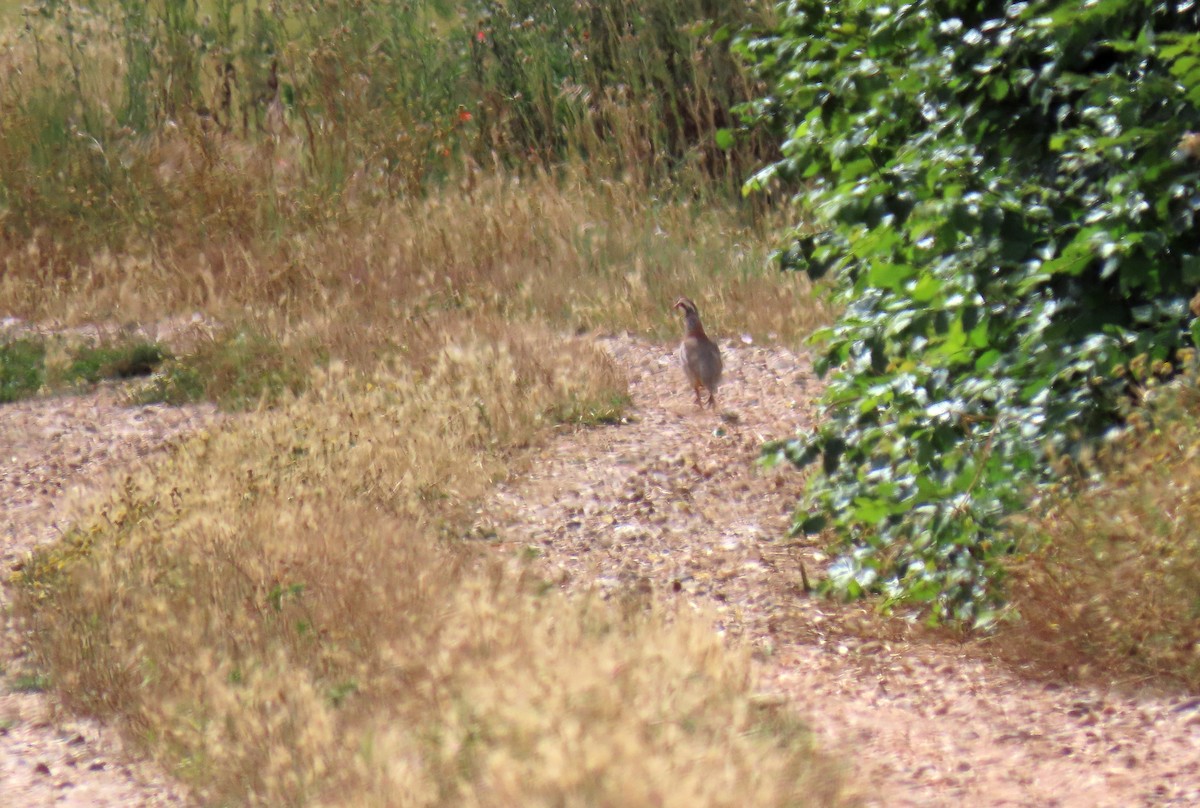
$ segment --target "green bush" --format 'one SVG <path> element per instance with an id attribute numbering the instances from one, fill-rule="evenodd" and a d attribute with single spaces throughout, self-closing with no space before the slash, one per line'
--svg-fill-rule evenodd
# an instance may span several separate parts
<path id="1" fill-rule="evenodd" d="M 1200 167 L 1186 134 L 1200 125 L 1200 14 L 1195 5 L 1125 1 L 988 3 L 922 0 L 901 6 L 870 0 L 835 4 L 800 0 L 782 6 L 782 18 L 772 34 L 740 43 L 772 90 L 749 111 L 787 129 L 783 158 L 751 179 L 750 187 L 769 186 L 775 177 L 809 180 L 799 200 L 813 217 L 782 257 L 815 276 L 833 272 L 845 315 L 821 337 L 820 371 L 831 371 L 822 426 L 812 433 L 767 447 L 767 459 L 821 464 L 794 522 L 798 532 L 834 527 L 845 552 L 831 569 L 831 587 L 848 595 L 880 591 L 891 601 L 928 603 L 933 617 L 986 622 L 1002 595 L 1001 560 L 1014 549 L 1003 524 L 1054 475 L 1047 457 L 1079 452 L 1120 424 L 1131 389 L 1127 369 L 1141 355 L 1151 372 L 1170 373 L 1177 350 L 1198 339 L 1188 301 L 1200 284 Z"/>

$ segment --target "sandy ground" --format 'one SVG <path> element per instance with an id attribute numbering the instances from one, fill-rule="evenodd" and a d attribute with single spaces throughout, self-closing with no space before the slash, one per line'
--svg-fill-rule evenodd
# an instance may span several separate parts
<path id="1" fill-rule="evenodd" d="M 764 697 L 791 704 L 831 750 L 845 759 L 866 803 L 884 806 L 1063 806 L 1200 805 L 1200 699 L 1133 694 L 1027 678 L 987 656 L 984 645 L 939 639 L 898 624 L 883 625 L 862 606 L 841 606 L 805 594 L 805 578 L 815 579 L 826 560 L 818 545 L 782 539 L 803 481 L 793 469 L 759 470 L 754 463 L 761 442 L 811 424 L 818 387 L 805 356 L 740 340 L 722 342 L 728 372 L 717 412 L 695 409 L 670 346 L 617 335 L 598 339 L 628 373 L 634 405 L 626 425 L 564 432 L 529 460 L 527 473 L 497 489 L 480 510 L 478 530 L 500 552 L 536 547 L 543 572 L 565 588 L 597 588 L 615 595 L 630 590 L 666 599 L 684 599 L 717 611 L 719 630 L 732 642 L 752 644 Z M 63 528 L 62 495 L 74 487 L 100 484 L 178 436 L 215 420 L 212 408 L 126 407 L 119 389 L 103 387 L 89 395 L 43 399 L 0 406 L 0 570 L 7 574 L 35 544 L 53 540 Z M 28 672 L 20 636 L 9 630 L 0 652 L 0 806 L 124 806 L 186 804 L 186 794 L 161 771 L 130 756 L 110 731 L 87 720 L 61 715 L 47 694 L 22 692 Z"/>

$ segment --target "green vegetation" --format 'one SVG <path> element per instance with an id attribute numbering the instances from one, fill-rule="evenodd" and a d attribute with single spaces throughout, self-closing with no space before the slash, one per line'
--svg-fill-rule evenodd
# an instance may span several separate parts
<path id="1" fill-rule="evenodd" d="M 138 341 L 123 346 L 111 345 L 83 346 L 74 352 L 71 362 L 63 371 L 62 380 L 68 383 L 79 380 L 93 385 L 103 379 L 125 379 L 150 375 L 169 355 L 160 344 Z"/>
<path id="2" fill-rule="evenodd" d="M 286 346 L 266 335 L 250 328 L 228 328 L 201 341 L 188 355 L 167 363 L 162 372 L 141 390 L 136 399 L 143 403 L 162 402 L 176 405 L 203 400 L 215 400 L 224 410 L 236 411 L 251 408 L 260 402 L 275 404 L 287 393 L 297 394 L 307 387 L 311 372 L 322 363 L 323 357 L 309 346 Z"/>
<path id="3" fill-rule="evenodd" d="M 44 387 L 54 390 L 68 389 L 79 384 L 95 384 L 104 379 L 127 379 L 150 374 L 169 357 L 163 345 L 142 340 L 120 340 L 96 344 L 76 341 L 61 345 L 62 340 L 48 340 L 39 336 L 9 340 L 0 344 L 0 404 L 36 395 Z"/>
<path id="4" fill-rule="evenodd" d="M 38 693 L 46 691 L 50 685 L 49 679 L 43 675 L 33 674 L 23 674 L 12 677 L 9 686 L 11 691 L 19 693 Z"/>
<path id="5" fill-rule="evenodd" d="M 19 339 L 0 344 L 0 403 L 6 403 L 34 395 L 43 386 L 45 347 L 41 340 Z"/>
<path id="6" fill-rule="evenodd" d="M 743 43 L 772 90 L 751 112 L 787 129 L 784 157 L 750 181 L 764 187 L 781 178 L 809 181 L 799 200 L 813 217 L 795 230 L 784 260 L 816 277 L 831 272 L 845 313 L 820 334 L 821 368 L 832 373 L 825 397 L 827 421 L 810 435 L 768 447 L 768 459 L 821 464 L 794 522 L 797 532 L 835 528 L 843 554 L 831 571 L 831 588 L 848 596 L 880 591 L 889 601 L 927 604 L 933 617 L 987 624 L 1001 598 L 1005 563 L 1018 549 L 1005 523 L 1060 475 L 1050 457 L 1077 457 L 1120 425 L 1132 402 L 1131 369 L 1141 362 L 1154 374 L 1174 373 L 1177 351 L 1200 338 L 1188 301 L 1200 284 L 1200 166 L 1187 133 L 1200 127 L 1200 12 L 1193 5 L 1116 0 L 1084 5 L 1060 1 L 983 4 L 918 2 L 900 6 L 869 0 L 830 5 L 804 0 L 790 4 L 774 33 Z"/>
<path id="7" fill-rule="evenodd" d="M 0 344 L 0 403 L 32 396 L 42 390 L 65 391 L 107 380 L 126 380 L 155 375 L 132 395 L 135 402 L 181 404 L 210 399 L 230 411 L 244 410 L 262 402 L 277 404 L 285 393 L 294 394 L 306 389 L 311 371 L 325 362 L 323 355 L 309 344 L 285 345 L 251 328 L 226 328 L 199 341 L 189 353 L 175 358 L 162 344 L 138 339 L 104 339 L 98 342 L 67 338 L 21 338 Z"/>

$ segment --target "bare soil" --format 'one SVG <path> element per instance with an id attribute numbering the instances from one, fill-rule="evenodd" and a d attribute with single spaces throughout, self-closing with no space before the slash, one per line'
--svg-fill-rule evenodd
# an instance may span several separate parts
<path id="1" fill-rule="evenodd" d="M 992 659 L 983 643 L 937 636 L 897 620 L 881 620 L 862 605 L 840 605 L 807 594 L 806 581 L 816 580 L 827 560 L 818 544 L 783 538 L 803 480 L 793 469 L 760 470 L 755 463 L 761 443 L 812 424 L 817 387 L 806 356 L 742 341 L 721 342 L 727 369 L 717 411 L 696 409 L 671 346 L 617 335 L 598 339 L 628 373 L 634 404 L 627 424 L 563 432 L 531 456 L 527 473 L 500 487 L 480 509 L 475 534 L 514 559 L 536 554 L 539 571 L 564 589 L 598 589 L 609 597 L 656 598 L 715 610 L 720 631 L 733 643 L 750 643 L 757 659 L 762 697 L 797 709 L 832 752 L 843 756 L 866 804 L 893 806 L 1103 806 L 1200 804 L 1200 698 L 1131 693 L 1128 689 L 1049 682 Z M 178 436 L 214 422 L 212 408 L 127 407 L 118 388 L 103 387 L 87 395 L 34 400 L 0 407 L 0 570 L 6 574 L 34 545 L 54 539 L 63 528 L 62 495 L 73 487 L 101 484 Z M 186 793 L 160 770 L 128 755 L 111 732 L 91 721 L 62 715 L 47 694 L 19 692 L 30 673 L 20 637 L 9 630 L 0 656 L 0 806 L 186 804 Z"/>

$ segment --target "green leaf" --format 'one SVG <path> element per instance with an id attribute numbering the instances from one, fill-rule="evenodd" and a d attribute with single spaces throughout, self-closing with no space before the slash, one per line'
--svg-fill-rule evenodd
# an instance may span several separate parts
<path id="1" fill-rule="evenodd" d="M 860 498 L 854 502 L 853 519 L 866 524 L 875 524 L 890 515 L 891 511 L 888 502 L 876 499 Z"/>
<path id="2" fill-rule="evenodd" d="M 904 282 L 916 274 L 916 268 L 909 265 L 893 264 L 875 264 L 870 270 L 867 281 L 870 286 L 894 290 L 898 290 Z"/>

